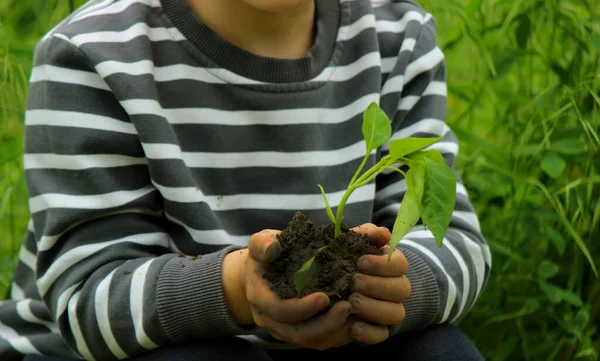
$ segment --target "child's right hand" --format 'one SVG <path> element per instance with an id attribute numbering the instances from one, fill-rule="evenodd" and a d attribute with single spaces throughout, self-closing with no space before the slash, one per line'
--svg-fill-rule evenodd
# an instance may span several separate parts
<path id="1" fill-rule="evenodd" d="M 247 255 L 245 259 L 245 267 L 242 267 L 241 276 L 242 289 L 248 302 L 252 315 L 255 324 L 269 330 L 274 337 L 282 341 L 294 343 L 303 347 L 321 350 L 329 348 L 342 346 L 352 341 L 350 329 L 355 318 L 351 317 L 351 306 L 349 302 L 343 301 L 338 302 L 325 314 L 316 317 L 312 317 L 329 306 L 330 301 L 327 295 L 321 292 L 311 294 L 299 299 L 280 299 L 270 288 L 268 283 L 262 276 L 268 263 L 272 262 L 279 256 L 280 246 L 276 238 L 280 231 L 274 230 L 264 230 L 253 235 L 249 242 Z"/>

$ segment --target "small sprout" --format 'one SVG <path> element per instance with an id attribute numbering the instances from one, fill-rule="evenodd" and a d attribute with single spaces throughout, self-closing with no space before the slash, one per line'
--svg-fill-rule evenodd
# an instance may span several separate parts
<path id="1" fill-rule="evenodd" d="M 441 247 L 447 229 L 449 225 L 456 199 L 456 177 L 453 171 L 449 168 L 440 152 L 435 149 L 422 150 L 440 140 L 444 137 L 428 138 L 409 138 L 390 140 L 392 133 L 390 120 L 381 108 L 374 102 L 364 111 L 362 129 L 366 147 L 365 155 L 341 199 L 334 217 L 323 187 L 319 185 L 325 204 L 327 215 L 335 226 L 334 237 L 340 237 L 345 204 L 355 190 L 368 184 L 386 169 L 400 173 L 406 178 L 407 188 L 393 226 L 388 257 L 388 261 L 401 239 L 422 219 L 424 226 L 432 232 L 437 244 Z M 304 287 L 316 255 L 304 264 L 294 275 L 295 287 L 299 294 Z M 372 152 L 389 141 L 389 154 L 381 158 L 378 163 L 363 173 L 362 172 Z M 406 172 L 393 165 L 399 163 L 404 164 L 410 169 Z M 322 251 L 323 247 L 316 252 Z"/>
<path id="2" fill-rule="evenodd" d="M 124 273 L 124 275 L 129 275 L 133 272 L 130 270 L 125 270 Z"/>
<path id="3" fill-rule="evenodd" d="M 185 254 L 183 252 L 179 252 L 178 255 L 178 257 L 183 258 L 181 257 L 185 257 Z"/>
<path id="4" fill-rule="evenodd" d="M 327 198 L 325 192 L 324 188 L 320 185 L 317 186 L 320 188 L 324 201 L 326 208 L 326 212 L 328 217 L 332 223 L 335 223 L 336 221 L 335 217 L 331 209 Z"/>
<path id="5" fill-rule="evenodd" d="M 294 274 L 294 281 L 296 288 L 297 293 L 300 294 L 306 283 L 310 274 L 311 267 L 316 257 L 321 251 L 328 246 L 325 246 L 318 249 L 315 254 L 310 260 L 303 264 L 299 271 Z"/>

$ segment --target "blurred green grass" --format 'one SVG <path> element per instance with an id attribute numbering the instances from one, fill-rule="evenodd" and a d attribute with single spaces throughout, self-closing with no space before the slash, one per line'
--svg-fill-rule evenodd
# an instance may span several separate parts
<path id="1" fill-rule="evenodd" d="M 462 142 L 459 169 L 476 208 L 493 255 L 493 273 L 477 305 L 461 325 L 490 361 L 529 360 L 536 361 L 597 360 L 600 352 L 600 279 L 593 272 L 600 264 L 600 131 L 600 2 L 593 0 L 421 0 L 419 4 L 433 13 L 437 21 L 439 42 L 446 55 L 448 66 L 449 124 Z M 18 249 L 29 217 L 22 168 L 23 113 L 34 45 L 42 35 L 84 1 L 78 0 L 3 0 L 0 4 L 0 298 L 7 292 Z"/>

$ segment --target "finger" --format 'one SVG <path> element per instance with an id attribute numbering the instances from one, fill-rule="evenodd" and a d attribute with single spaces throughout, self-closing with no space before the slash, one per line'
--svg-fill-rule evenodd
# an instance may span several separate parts
<path id="1" fill-rule="evenodd" d="M 366 223 L 353 228 L 352 230 L 365 236 L 376 246 L 379 248 L 385 246 L 390 240 L 391 236 L 391 232 L 385 227 L 378 227 L 371 223 Z"/>
<path id="2" fill-rule="evenodd" d="M 407 273 L 408 263 L 403 253 L 396 249 L 393 252 L 391 257 L 388 262 L 388 253 L 389 247 L 384 247 L 384 255 L 365 255 L 360 258 L 358 264 L 359 271 L 362 273 L 384 277 L 400 277 Z"/>
<path id="3" fill-rule="evenodd" d="M 320 350 L 325 350 L 329 348 L 334 348 L 344 346 L 348 344 L 353 340 L 350 329 L 353 323 L 349 320 L 347 320 L 340 330 L 334 332 L 320 338 L 314 337 L 311 341 L 305 342 L 301 340 L 296 341 L 290 337 L 282 335 L 276 331 L 270 330 L 271 335 L 278 340 L 289 343 L 293 343 L 305 348 Z"/>
<path id="4" fill-rule="evenodd" d="M 333 337 L 332 335 L 331 341 L 332 347 L 340 347 L 352 342 L 353 339 L 351 333 L 351 329 L 352 325 L 358 321 L 359 317 L 354 315 L 350 315 L 346 320 L 341 330 L 337 332 Z"/>
<path id="5" fill-rule="evenodd" d="M 353 293 L 349 298 L 349 300 L 352 305 L 352 310 L 353 314 L 357 315 L 368 321 L 375 323 L 387 325 L 394 325 L 399 324 L 405 319 L 405 311 L 404 307 L 401 303 L 377 300 L 358 293 Z"/>
<path id="6" fill-rule="evenodd" d="M 258 313 L 267 315 L 277 321 L 287 323 L 293 323 L 307 320 L 322 310 L 328 307 L 330 301 L 328 296 L 322 292 L 317 292 L 306 296 L 302 298 L 281 299 L 270 289 L 269 285 L 261 275 L 262 271 L 261 264 L 249 257 L 247 262 L 252 262 L 251 266 L 250 283 L 250 287 L 246 287 L 246 297 L 253 307 Z"/>
<path id="7" fill-rule="evenodd" d="M 277 239 L 277 235 L 281 232 L 277 230 L 266 229 L 252 235 L 248 243 L 248 247 L 251 257 L 260 262 L 269 263 L 278 258 L 281 252 L 281 246 Z"/>
<path id="8" fill-rule="evenodd" d="M 292 341 L 290 338 L 280 334 L 278 332 L 271 330 L 270 331 L 271 335 L 276 339 L 283 342 L 291 343 Z"/>
<path id="9" fill-rule="evenodd" d="M 349 342 L 351 338 L 349 330 L 352 324 L 349 320 L 350 312 L 351 308 L 349 303 L 345 301 L 338 302 L 324 315 L 319 316 L 305 322 L 297 324 L 292 324 L 280 323 L 265 315 L 262 318 L 263 326 L 280 337 L 303 347 L 315 349 L 324 349 L 339 346 Z"/>
<path id="10" fill-rule="evenodd" d="M 358 273 L 354 276 L 353 291 L 372 298 L 385 301 L 396 302 L 396 303 L 401 302 L 407 299 L 411 292 L 411 285 L 409 280 L 405 276 L 397 277 L 382 277 L 366 275 Z"/>
<path id="11" fill-rule="evenodd" d="M 387 326 L 379 324 L 380 325 L 365 323 L 367 322 L 357 322 L 352 325 L 351 330 L 351 334 L 353 339 L 370 345 L 376 344 L 385 341 L 389 336 L 389 330 Z"/>
<path id="12" fill-rule="evenodd" d="M 344 324 L 340 330 L 331 334 L 324 338 L 321 338 L 321 344 L 316 347 L 317 350 L 323 350 L 328 348 L 337 347 L 341 347 L 346 345 L 350 343 L 353 339 L 351 333 L 351 328 L 353 324 L 359 320 L 358 316 L 350 315 L 346 320 Z"/>

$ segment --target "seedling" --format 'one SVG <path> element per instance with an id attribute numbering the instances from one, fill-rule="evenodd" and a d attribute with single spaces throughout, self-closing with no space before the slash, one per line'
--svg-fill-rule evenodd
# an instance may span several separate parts
<path id="1" fill-rule="evenodd" d="M 435 149 L 423 149 L 439 141 L 443 137 L 429 138 L 406 138 L 389 141 L 389 154 L 381 158 L 379 162 L 363 173 L 364 168 L 372 152 L 387 142 L 392 134 L 391 123 L 384 111 L 374 102 L 364 111 L 362 130 L 366 145 L 365 155 L 340 201 L 335 216 L 330 206 L 324 188 L 319 185 L 325 204 L 327 216 L 335 226 L 334 237 L 340 237 L 345 204 L 354 191 L 370 183 L 385 169 L 401 173 L 406 180 L 407 188 L 393 226 L 388 257 L 388 263 L 393 251 L 404 236 L 422 219 L 424 226 L 432 232 L 437 244 L 441 247 L 447 229 L 449 225 L 456 198 L 456 177 L 453 171 L 447 166 L 441 153 Z M 294 275 L 294 283 L 299 295 L 305 285 L 315 257 L 327 246 L 318 249 L 315 255 L 305 263 Z M 408 166 L 408 171 L 404 172 L 398 164 L 402 164 Z"/>

